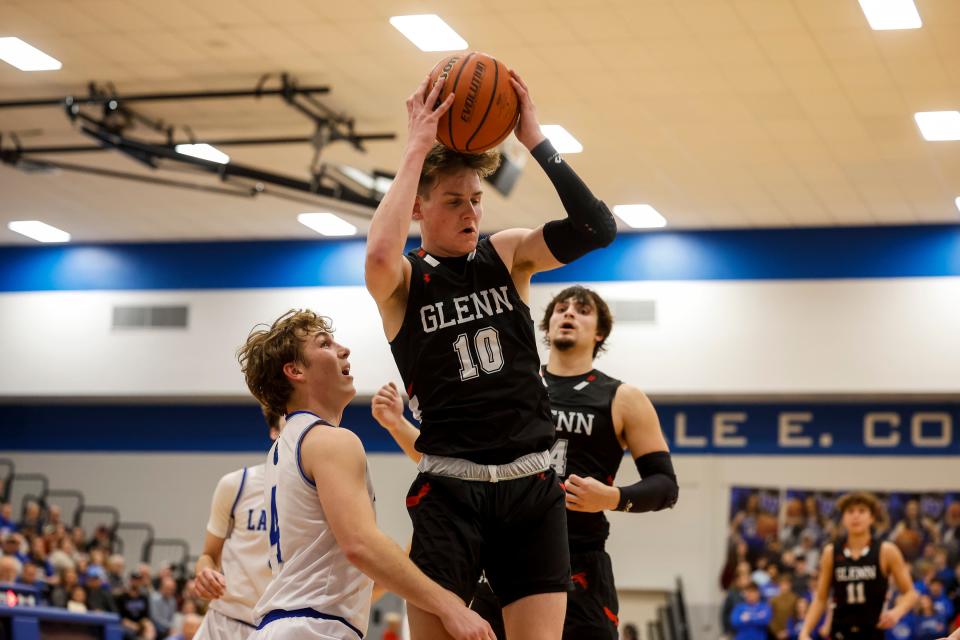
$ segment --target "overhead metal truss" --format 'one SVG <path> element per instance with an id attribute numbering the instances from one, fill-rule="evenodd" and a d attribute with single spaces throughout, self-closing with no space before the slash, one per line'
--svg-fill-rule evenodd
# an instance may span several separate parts
<path id="1" fill-rule="evenodd" d="M 331 199 L 369 209 L 375 208 L 383 194 L 374 188 L 367 189 L 343 178 L 341 172 L 329 170 L 320 158 L 327 144 L 345 142 L 361 152 L 366 152 L 365 142 L 395 140 L 395 133 L 357 133 L 354 119 L 329 108 L 315 97 L 330 92 L 328 86 L 299 86 L 287 73 L 276 76 L 264 75 L 253 89 L 184 92 L 121 94 L 111 85 L 88 84 L 86 96 L 0 101 L 0 109 L 27 109 L 60 107 L 81 132 L 95 142 L 87 145 L 25 145 L 16 133 L 0 134 L 0 162 L 28 172 L 68 171 L 242 197 L 254 197 L 261 194 L 312 204 L 319 198 Z M 195 136 L 189 126 L 177 126 L 135 110 L 131 104 L 149 102 L 264 98 L 278 97 L 313 124 L 313 134 L 305 136 L 209 139 Z M 308 179 L 303 179 L 233 162 L 222 164 L 177 152 L 176 145 L 204 143 L 217 147 L 260 145 L 310 144 L 313 150 Z M 63 161 L 49 156 L 115 150 L 154 170 L 184 170 L 215 174 L 223 184 L 219 186 L 201 182 L 121 171 Z M 161 141 L 130 135 L 136 129 L 146 129 L 161 137 Z M 279 80 L 279 87 L 269 86 L 275 78 Z M 375 171 L 374 175 L 390 175 Z"/>

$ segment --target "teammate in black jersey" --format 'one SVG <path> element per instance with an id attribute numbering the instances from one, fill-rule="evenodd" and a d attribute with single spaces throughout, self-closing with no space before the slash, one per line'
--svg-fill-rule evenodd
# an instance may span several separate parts
<path id="1" fill-rule="evenodd" d="M 611 331 L 613 319 L 607 305 L 597 293 L 577 285 L 563 290 L 547 306 L 540 326 L 551 352 L 542 376 L 548 389 L 557 438 L 552 450 L 552 466 L 559 477 L 565 478 L 569 549 L 571 554 L 572 580 L 563 632 L 565 640 L 615 640 L 618 636 L 617 626 L 618 604 L 610 559 L 604 548 L 610 529 L 604 510 L 653 511 L 669 507 L 676 502 L 678 490 L 667 447 L 654 407 L 641 391 L 594 369 L 594 360 Z M 419 457 L 413 445 L 420 433 L 402 417 L 402 401 L 397 387 L 388 384 L 375 395 L 372 406 L 373 414 L 415 461 Z M 630 486 L 616 487 L 613 483 L 626 448 L 636 460 L 642 481 Z M 483 589 L 473 607 L 489 618 L 491 592 Z M 496 631 L 496 620 L 490 620 Z"/>
<path id="2" fill-rule="evenodd" d="M 429 576 L 470 602 L 482 569 L 502 600 L 506 629 L 512 638 L 560 639 L 569 577 L 569 557 L 563 534 L 567 526 L 563 492 L 550 469 L 548 451 L 555 438 L 546 391 L 539 379 L 535 332 L 527 304 L 532 274 L 556 268 L 613 241 L 617 227 L 609 210 L 590 191 L 543 136 L 527 88 L 514 72 L 510 79 L 520 99 L 520 119 L 515 132 L 554 184 L 568 217 L 532 229 L 508 229 L 481 240 L 478 235 L 482 209 L 481 178 L 497 166 L 497 154 L 465 155 L 434 144 L 439 117 L 452 104 L 450 98 L 435 107 L 441 84 L 430 87 L 427 78 L 407 101 L 409 138 L 395 180 L 376 211 L 368 233 L 365 273 L 367 287 L 378 305 L 385 331 L 411 403 L 423 419 L 416 449 L 425 456 L 406 500 L 414 529 L 410 558 Z M 410 623 L 415 637 L 446 638 L 437 618 L 411 606 Z M 412 218 L 419 222 L 423 246 L 405 257 L 403 251 Z"/>
<path id="3" fill-rule="evenodd" d="M 812 631 L 822 615 L 832 592 L 834 605 L 831 627 L 831 637 L 835 640 L 884 640 L 884 630 L 893 628 L 901 618 L 912 609 L 918 597 L 907 566 L 899 549 L 891 542 L 882 541 L 873 530 L 873 525 L 884 517 L 882 505 L 875 496 L 860 491 L 842 496 L 836 504 L 842 515 L 842 525 L 844 532 L 835 542 L 826 544 L 821 555 L 820 572 L 816 594 L 808 610 L 800 635 L 800 640 L 810 640 Z M 883 609 L 891 576 L 900 595 L 891 609 Z"/>

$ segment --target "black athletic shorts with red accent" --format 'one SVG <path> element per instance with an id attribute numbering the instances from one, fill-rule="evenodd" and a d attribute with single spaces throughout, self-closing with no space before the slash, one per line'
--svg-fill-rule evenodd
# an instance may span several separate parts
<path id="1" fill-rule="evenodd" d="M 554 472 L 548 471 L 518 479 L 495 482 L 469 481 L 430 474 L 420 473 L 410 487 L 406 503 L 413 525 L 410 558 L 428 577 L 455 593 L 468 604 L 473 598 L 482 571 L 504 607 L 526 596 L 543 593 L 566 592 L 570 581 L 570 562 L 567 541 L 565 495 Z"/>
<path id="2" fill-rule="evenodd" d="M 618 626 L 618 617 L 619 607 L 610 557 L 604 550 L 571 552 L 572 572 L 572 587 L 568 594 L 567 609 L 563 632 L 563 640 L 615 640 L 619 639 Z"/>

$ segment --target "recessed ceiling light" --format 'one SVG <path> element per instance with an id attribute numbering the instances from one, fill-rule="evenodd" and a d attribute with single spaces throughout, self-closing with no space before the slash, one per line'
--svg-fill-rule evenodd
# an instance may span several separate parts
<path id="1" fill-rule="evenodd" d="M 960 140 L 960 111 L 933 111 L 931 112 L 919 112 L 915 114 L 915 120 L 924 138 L 929 141 L 945 141 Z"/>
<path id="2" fill-rule="evenodd" d="M 43 243 L 59 243 L 68 242 L 71 237 L 69 233 L 38 220 L 10 221 L 7 226 L 10 230 Z"/>
<path id="3" fill-rule="evenodd" d="M 613 209 L 614 214 L 630 227 L 635 228 L 656 228 L 665 227 L 667 223 L 666 219 L 652 206 L 648 204 L 626 204 L 622 205 L 615 205 Z"/>
<path id="4" fill-rule="evenodd" d="M 0 59 L 21 70 L 28 71 L 58 70 L 63 66 L 60 61 L 16 37 L 0 37 Z"/>
<path id="5" fill-rule="evenodd" d="M 436 14 L 419 14 L 415 15 L 392 16 L 389 20 L 392 25 L 421 50 L 428 52 L 465 50 L 468 46 L 467 42 L 453 29 Z"/>
<path id="6" fill-rule="evenodd" d="M 913 0 L 858 0 L 872 30 L 881 30 L 915 29 L 922 27 L 922 21 Z"/>
<path id="7" fill-rule="evenodd" d="M 302 213 L 297 216 L 297 221 L 324 236 L 339 237 L 356 235 L 358 228 L 332 213 L 326 212 L 319 213 Z"/>
<path id="8" fill-rule="evenodd" d="M 541 131 L 551 142 L 558 152 L 563 153 L 578 153 L 583 151 L 583 146 L 578 140 L 561 125 L 547 124 L 549 125 L 541 125 Z"/>
<path id="9" fill-rule="evenodd" d="M 175 150 L 179 153 L 221 164 L 226 164 L 230 162 L 230 158 L 227 154 L 208 144 L 204 143 L 198 144 L 179 144 L 175 146 Z"/>
<path id="10" fill-rule="evenodd" d="M 960 210 L 960 196 L 958 196 L 955 200 L 955 204 L 958 210 Z"/>

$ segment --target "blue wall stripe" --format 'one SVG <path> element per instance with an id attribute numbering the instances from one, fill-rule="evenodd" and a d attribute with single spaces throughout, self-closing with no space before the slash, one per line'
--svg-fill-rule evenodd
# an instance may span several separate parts
<path id="1" fill-rule="evenodd" d="M 538 282 L 660 280 L 722 280 L 871 278 L 938 276 L 960 276 L 960 225 L 652 232 L 621 234 L 612 245 L 563 268 L 536 276 Z M 363 284 L 364 239 L 345 240 L 169 243 L 139 244 L 15 246 L 0 247 L 0 291 L 222 289 L 321 286 L 358 286 Z"/>
<path id="2" fill-rule="evenodd" d="M 785 401 L 781 402 L 659 404 L 657 408 L 664 433 L 675 455 L 809 455 L 960 456 L 960 402 L 921 403 L 885 402 L 858 403 Z M 0 456 L 5 451 L 252 452 L 267 453 L 269 446 L 267 431 L 256 405 L 158 405 L 0 405 Z M 401 453 L 389 434 L 373 420 L 368 404 L 349 405 L 341 423 L 359 435 L 368 452 Z"/>

